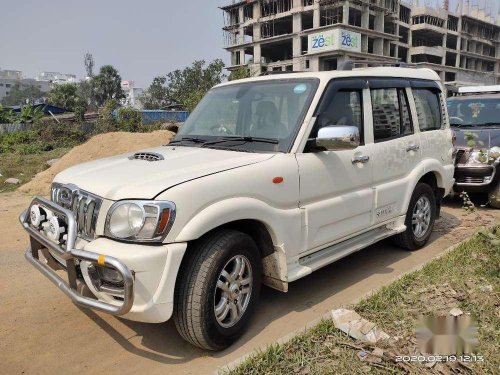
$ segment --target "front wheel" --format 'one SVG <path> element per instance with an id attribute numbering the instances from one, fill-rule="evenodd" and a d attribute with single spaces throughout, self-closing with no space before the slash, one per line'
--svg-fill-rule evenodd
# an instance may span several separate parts
<path id="1" fill-rule="evenodd" d="M 405 219 L 406 231 L 394 236 L 394 242 L 401 247 L 410 250 L 415 250 L 424 246 L 429 239 L 434 225 L 436 213 L 436 198 L 433 190 L 428 184 L 422 183 L 418 183 L 413 192 Z"/>
<path id="2" fill-rule="evenodd" d="M 249 322 L 259 296 L 261 281 L 261 264 L 258 249 L 252 238 L 241 232 L 230 230 L 224 230 L 203 238 L 199 244 L 192 249 L 183 263 L 176 285 L 174 316 L 176 327 L 182 337 L 194 345 L 209 350 L 221 350 L 227 347 L 242 335 Z"/>

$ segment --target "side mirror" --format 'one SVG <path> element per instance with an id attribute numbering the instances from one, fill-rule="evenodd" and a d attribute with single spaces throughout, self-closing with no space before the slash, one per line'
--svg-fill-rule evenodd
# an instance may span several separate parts
<path id="1" fill-rule="evenodd" d="M 357 148 L 360 144 L 360 138 L 359 129 L 354 126 L 325 126 L 327 127 L 320 128 L 316 140 L 316 148 L 323 149 L 329 151 L 351 150 Z"/>

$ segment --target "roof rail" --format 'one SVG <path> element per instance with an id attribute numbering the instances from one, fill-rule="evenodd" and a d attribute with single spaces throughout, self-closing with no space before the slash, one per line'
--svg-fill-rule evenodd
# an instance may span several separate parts
<path id="1" fill-rule="evenodd" d="M 347 60 L 340 64 L 337 70 L 350 70 L 355 69 L 356 65 L 387 66 L 403 67 L 406 68 L 415 67 L 418 65 L 399 61 L 395 61 L 375 60 L 365 59 L 367 60 Z"/>
<path id="2" fill-rule="evenodd" d="M 282 74 L 299 73 L 303 71 L 266 71 L 259 74 L 259 76 L 277 75 Z"/>

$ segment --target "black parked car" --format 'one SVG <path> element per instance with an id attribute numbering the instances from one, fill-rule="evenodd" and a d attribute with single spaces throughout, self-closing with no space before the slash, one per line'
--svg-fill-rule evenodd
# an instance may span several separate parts
<path id="1" fill-rule="evenodd" d="M 454 132 L 455 144 L 455 182 L 454 191 L 458 193 L 464 192 L 481 192 L 488 193 L 490 205 L 496 208 L 500 208 L 500 86 L 484 86 L 460 88 L 458 92 L 447 100 L 447 104 L 450 120 L 450 124 Z"/>

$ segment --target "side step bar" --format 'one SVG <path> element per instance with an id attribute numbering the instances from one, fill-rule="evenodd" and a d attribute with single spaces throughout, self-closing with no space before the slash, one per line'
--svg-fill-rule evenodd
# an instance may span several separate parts
<path id="1" fill-rule="evenodd" d="M 385 227 L 376 228 L 352 238 L 325 248 L 303 257 L 298 260 L 299 265 L 292 270 L 289 275 L 289 283 L 307 275 L 318 269 L 323 267 L 381 240 L 402 232 L 407 229 L 404 225 L 401 227 L 389 229 Z"/>

